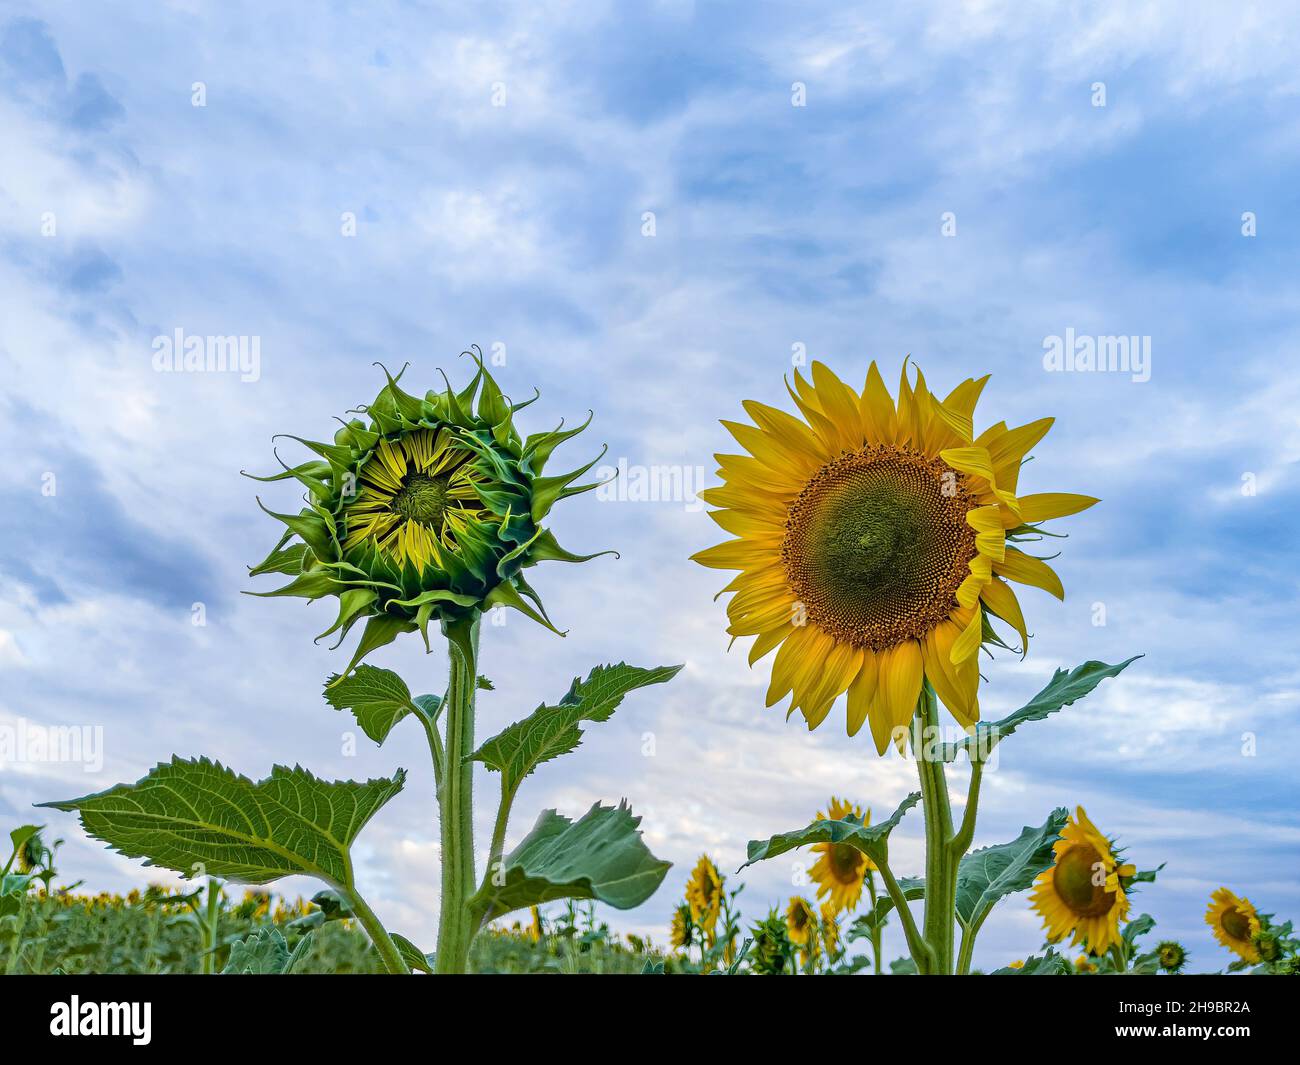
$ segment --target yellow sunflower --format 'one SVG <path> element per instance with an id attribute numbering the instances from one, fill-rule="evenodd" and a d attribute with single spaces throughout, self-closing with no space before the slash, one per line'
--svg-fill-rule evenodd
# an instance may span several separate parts
<path id="1" fill-rule="evenodd" d="M 1256 964 L 1261 960 L 1259 951 L 1251 939 L 1262 926 L 1254 906 L 1247 898 L 1237 896 L 1226 887 L 1222 887 L 1213 893 L 1205 917 L 1206 923 L 1213 929 L 1214 935 L 1221 945 L 1234 952 L 1245 961 Z"/>
<path id="2" fill-rule="evenodd" d="M 859 850 L 847 844 L 819 843 L 813 845 L 812 850 L 820 855 L 808 873 L 817 884 L 817 897 L 836 913 L 855 909 L 859 901 L 867 871 L 876 869 L 874 864 Z M 862 807 L 832 796 L 827 812 L 817 812 L 816 820 L 841 820 L 850 815 L 861 818 L 864 825 L 870 823 L 870 809 L 864 813 Z"/>
<path id="3" fill-rule="evenodd" d="M 702 492 L 716 523 L 737 538 L 695 554 L 695 561 L 712 568 L 741 571 L 722 592 L 731 594 L 728 631 L 733 637 L 754 636 L 750 665 L 777 649 L 766 703 L 771 706 L 792 695 L 790 711 L 800 710 L 811 730 L 823 721 L 840 695 L 847 692 L 847 731 L 854 736 L 868 718 L 878 752 L 912 716 L 925 678 L 963 728 L 979 720 L 977 652 L 984 641 L 996 639 L 985 615 L 996 616 L 1017 630 L 1024 650 L 1029 640 L 1021 608 L 1007 580 L 1036 586 L 1063 598 L 1061 582 L 1049 565 L 1007 543 L 1034 536 L 1036 523 L 1082 511 L 1097 501 L 1094 497 L 1057 493 L 1017 496 L 1019 466 L 1052 425 L 1050 417 L 1012 429 L 999 422 L 976 437 L 971 416 L 987 377 L 966 380 L 942 400 L 931 394 L 920 371 L 911 384 L 905 361 L 896 404 L 872 362 L 860 394 L 821 363 L 813 362 L 811 383 L 797 371 L 790 395 L 803 418 L 752 400 L 743 405 L 755 424 L 722 422 L 748 454 L 717 456 L 724 485 Z"/>
<path id="4" fill-rule="evenodd" d="M 714 864 L 706 855 L 701 855 L 686 885 L 685 894 L 692 922 L 704 932 L 709 941 L 713 941 L 722 899 L 722 878 Z"/>
<path id="5" fill-rule="evenodd" d="M 786 915 L 786 924 L 788 937 L 791 943 L 805 950 L 813 943 L 816 926 L 816 917 L 809 903 L 800 896 L 793 896 L 790 901 Z"/>
<path id="6" fill-rule="evenodd" d="M 1135 867 L 1118 863 L 1110 842 L 1095 828 L 1080 805 L 1054 845 L 1054 864 L 1037 877 L 1031 896 L 1031 906 L 1043 916 L 1048 940 L 1054 943 L 1073 932 L 1072 945 L 1084 944 L 1092 955 L 1101 955 L 1120 939 L 1119 925 L 1126 920 L 1130 905 L 1120 879 L 1134 876 Z"/>

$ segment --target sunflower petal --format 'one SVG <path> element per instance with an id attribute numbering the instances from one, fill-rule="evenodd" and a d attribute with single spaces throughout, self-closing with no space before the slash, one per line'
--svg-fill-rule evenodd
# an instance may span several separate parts
<path id="1" fill-rule="evenodd" d="M 1019 499 L 1022 522 L 1032 523 L 1071 515 L 1082 511 L 1096 504 L 1099 500 L 1090 496 L 1067 493 L 1043 493 L 1023 496 Z"/>
<path id="2" fill-rule="evenodd" d="M 994 563 L 994 573 L 1022 584 L 1038 587 L 1063 600 L 1064 590 L 1059 577 L 1043 560 L 1028 555 L 1013 547 L 1007 547 L 1003 561 Z"/>

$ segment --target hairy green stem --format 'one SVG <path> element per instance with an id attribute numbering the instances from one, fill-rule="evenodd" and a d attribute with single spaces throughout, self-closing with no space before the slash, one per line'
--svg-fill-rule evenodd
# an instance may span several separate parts
<path id="1" fill-rule="evenodd" d="M 973 840 L 982 775 L 983 763 L 971 757 L 971 776 L 961 825 L 950 843 L 954 880 L 961 861 Z M 955 972 L 959 975 L 969 975 L 975 941 L 981 922 L 977 921 L 968 925 L 962 922 L 960 943 Z"/>
<path id="2" fill-rule="evenodd" d="M 389 934 L 377 917 L 355 888 L 342 886 L 337 889 L 346 896 L 354 913 L 373 943 L 384 965 L 386 972 L 393 974 L 408 974 L 409 969 Z"/>
<path id="3" fill-rule="evenodd" d="M 956 975 L 969 975 L 976 933 L 979 926 L 969 926 L 963 925 L 960 941 L 960 947 L 957 960 L 956 969 Z"/>
<path id="4" fill-rule="evenodd" d="M 931 964 L 930 951 L 928 945 L 918 929 L 904 893 L 898 884 L 886 861 L 877 860 L 876 864 L 887 892 L 893 900 L 903 926 L 909 949 L 920 973 L 928 973 Z"/>
<path id="5" fill-rule="evenodd" d="M 926 835 L 926 886 L 924 916 L 924 937 L 930 956 L 929 974 L 947 975 L 953 973 L 955 891 L 957 863 L 953 856 L 952 844 L 954 840 L 951 810 L 943 764 L 939 748 L 937 698 L 927 680 L 922 687 L 912 728 L 912 744 L 920 778 Z"/>
<path id="6" fill-rule="evenodd" d="M 474 750 L 474 723 L 479 625 L 477 615 L 472 620 L 453 622 L 448 631 L 450 678 L 443 715 L 446 722 L 443 769 L 438 789 L 440 816 L 442 881 L 441 907 L 435 969 L 439 973 L 466 973 L 470 945 L 477 928 L 468 902 L 475 890 L 472 790 L 473 777 L 471 757 Z"/>
<path id="7" fill-rule="evenodd" d="M 875 923 L 871 935 L 871 942 L 873 954 L 874 974 L 882 975 L 882 929 L 879 923 Z M 874 916 L 878 896 L 873 872 L 869 869 L 867 873 L 867 881 L 872 910 Z"/>

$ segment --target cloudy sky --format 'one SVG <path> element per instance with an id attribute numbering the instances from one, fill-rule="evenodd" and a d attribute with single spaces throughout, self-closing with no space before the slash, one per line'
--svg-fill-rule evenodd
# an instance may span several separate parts
<path id="1" fill-rule="evenodd" d="M 802 352 L 859 381 L 873 357 L 892 381 L 909 353 L 938 390 L 989 371 L 980 422 L 1058 419 L 1021 481 L 1026 490 L 1086 491 L 1105 502 L 1068 523 L 1058 562 L 1068 599 L 1026 591 L 1033 652 L 987 665 L 986 715 L 1013 710 L 1061 665 L 1147 655 L 1088 700 L 1008 741 L 985 785 L 976 844 L 1001 843 L 1057 806 L 1081 804 L 1142 868 L 1169 863 L 1134 903 L 1190 947 L 1198 970 L 1226 963 L 1200 919 L 1210 891 L 1226 883 L 1267 911 L 1300 917 L 1300 824 L 1290 752 L 1300 741 L 1296 553 L 1300 190 L 1299 19 L 1282 4 L 1110 4 L 914 3 L 890 12 L 731 4 L 563 5 L 305 4 L 273 14 L 250 2 L 86 5 L 9 0 L 0 18 L 0 723 L 102 725 L 103 765 L 25 763 L 0 766 L 0 822 L 32 820 L 31 805 L 139 778 L 160 758 L 209 754 L 254 777 L 294 760 L 329 778 L 411 772 L 407 788 L 367 829 L 358 844 L 361 888 L 389 926 L 432 948 L 439 881 L 431 771 L 416 727 L 345 754 L 347 721 L 320 700 L 321 680 L 347 660 L 311 642 L 331 608 L 240 595 L 277 533 L 253 499 L 291 510 L 294 488 L 250 483 L 239 471 L 273 471 L 272 434 L 320 436 L 381 383 L 373 362 L 408 363 L 414 391 L 465 375 L 467 344 L 504 354 L 502 388 L 519 398 L 541 388 L 525 430 L 596 412 L 590 431 L 565 448 L 574 466 L 607 442 L 610 461 L 712 474 L 743 397 L 786 405 L 783 377 Z M 618 548 L 622 557 L 541 572 L 535 580 L 566 640 L 521 620 L 485 631 L 480 729 L 492 733 L 600 662 L 687 663 L 675 682 L 634 695 L 572 755 L 530 777 L 515 808 L 514 840 L 545 805 L 576 816 L 596 800 L 631 800 L 654 852 L 677 863 L 652 901 L 611 921 L 660 937 L 690 865 L 703 850 L 733 871 L 748 839 L 803 825 L 831 794 L 849 794 L 883 816 L 914 786 L 914 766 L 842 735 L 842 714 L 813 734 L 761 705 L 767 676 L 726 645 L 720 576 L 686 560 L 719 533 L 692 501 L 633 502 L 585 495 L 556 509 L 553 526 L 571 549 Z M 183 333 L 258 338 L 256 373 L 158 373 L 153 338 Z M 1047 371 L 1043 345 L 1067 335 L 1149 337 L 1147 373 Z M 63 869 L 96 888 L 125 889 L 146 874 L 81 836 L 71 815 L 40 812 L 67 841 Z M 1003 965 L 1042 941 L 1022 896 L 1005 903 L 981 934 L 977 965 Z M 446 659 L 406 643 L 374 656 L 422 691 L 442 691 Z M 744 873 L 747 916 L 790 897 L 794 865 L 777 861 Z M 921 821 L 911 814 L 892 845 L 899 874 L 921 872 Z"/>

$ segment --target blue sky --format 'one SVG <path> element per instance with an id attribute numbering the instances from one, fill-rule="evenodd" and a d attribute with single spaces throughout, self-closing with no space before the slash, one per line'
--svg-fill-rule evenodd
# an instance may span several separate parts
<path id="1" fill-rule="evenodd" d="M 311 642 L 327 608 L 239 595 L 276 534 L 239 470 L 271 471 L 271 434 L 322 435 L 335 415 L 374 396 L 380 358 L 424 388 L 464 371 L 462 347 L 504 345 L 507 394 L 542 393 L 526 429 L 596 413 L 590 431 L 566 449 L 576 466 L 602 443 L 631 466 L 712 467 L 743 397 L 781 404 L 795 345 L 856 381 L 874 357 L 891 380 L 909 353 L 938 389 L 991 371 L 978 421 L 1058 418 L 1021 483 L 1102 496 L 1103 504 L 1068 522 L 1059 560 L 1067 601 L 1025 592 L 1034 649 L 988 666 L 985 713 L 1013 710 L 1062 664 L 1147 656 L 1084 703 L 1015 736 L 986 780 L 976 844 L 1000 843 L 1056 806 L 1081 804 L 1141 867 L 1169 863 L 1134 903 L 1191 947 L 1196 969 L 1225 962 L 1199 918 L 1211 890 L 1226 883 L 1267 911 L 1300 917 L 1300 830 L 1290 752 L 1300 740 L 1296 566 L 1298 236 L 1297 16 L 1282 5 L 919 3 L 894 12 L 692 4 L 448 7 L 420 3 L 300 5 L 141 3 L 103 14 L 76 3 L 12 3 L 0 19 L 0 535 L 0 720 L 104 726 L 103 768 L 31 763 L 0 769 L 0 820 L 29 820 L 31 804 L 135 779 L 170 754 L 210 754 L 255 777 L 284 760 L 339 778 L 411 772 L 407 788 L 362 835 L 361 887 L 392 928 L 432 943 L 438 867 L 430 778 L 416 731 L 344 755 L 345 722 L 318 698 L 321 680 L 346 660 Z M 812 735 L 761 705 L 767 677 L 725 646 L 719 576 L 686 560 L 719 536 L 712 522 L 684 502 L 619 502 L 589 494 L 556 509 L 557 534 L 572 549 L 619 548 L 623 557 L 542 573 L 536 582 L 567 640 L 519 621 L 485 633 L 484 735 L 553 697 L 597 661 L 686 662 L 673 684 L 636 695 L 575 754 L 530 778 L 517 804 L 514 840 L 544 805 L 577 815 L 597 799 L 630 798 L 655 852 L 678 863 L 658 896 L 614 924 L 659 935 L 691 862 L 704 849 L 734 870 L 749 839 L 802 824 L 835 792 L 887 813 L 913 784 L 913 767 L 828 724 Z M 155 372 L 151 343 L 175 331 L 260 338 L 259 375 Z M 1066 333 L 1150 337 L 1151 375 L 1044 371 L 1044 339 Z M 139 867 L 82 838 L 71 818 L 51 814 L 69 874 L 108 889 L 139 882 Z M 982 933 L 976 963 L 992 967 L 1031 951 L 1042 938 L 1023 897 L 1008 901 Z M 423 690 L 441 690 L 444 661 L 407 644 L 375 656 Z M 789 898 L 793 868 L 776 862 L 745 872 L 747 914 Z M 920 872 L 920 820 L 904 822 L 893 848 L 899 872 Z M 275 510 L 292 507 L 291 488 L 262 491 Z"/>

